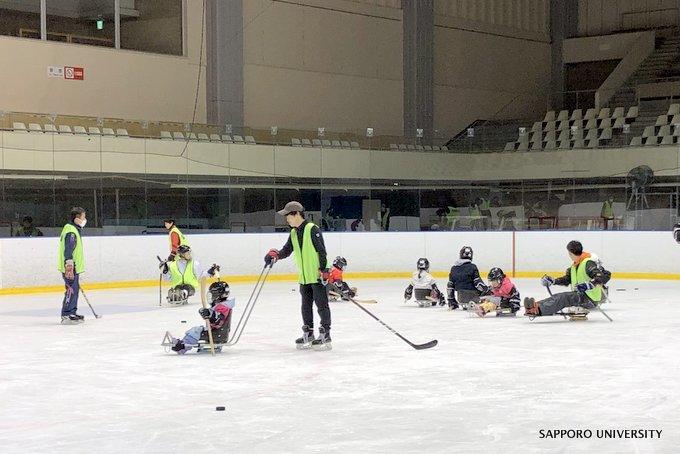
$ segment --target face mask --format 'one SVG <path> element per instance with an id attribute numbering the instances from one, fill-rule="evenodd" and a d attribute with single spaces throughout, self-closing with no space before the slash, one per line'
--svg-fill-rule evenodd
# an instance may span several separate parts
<path id="1" fill-rule="evenodd" d="M 82 228 L 84 228 L 87 223 L 87 219 L 82 220 L 78 219 L 76 219 L 76 223 Z"/>

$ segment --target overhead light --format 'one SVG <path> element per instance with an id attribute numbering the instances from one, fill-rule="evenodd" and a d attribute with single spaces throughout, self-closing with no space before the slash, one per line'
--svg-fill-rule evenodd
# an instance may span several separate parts
<path id="1" fill-rule="evenodd" d="M 5 174 L 0 176 L 1 179 L 24 180 L 67 180 L 69 176 L 65 175 L 52 175 L 30 174 Z"/>

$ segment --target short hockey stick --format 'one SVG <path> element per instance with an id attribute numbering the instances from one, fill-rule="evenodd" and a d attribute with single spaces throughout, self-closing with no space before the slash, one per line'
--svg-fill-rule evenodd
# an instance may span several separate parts
<path id="1" fill-rule="evenodd" d="M 80 287 L 80 291 L 83 295 L 87 303 L 96 319 L 102 318 L 102 316 L 97 314 L 94 309 L 89 300 L 82 287 Z"/>
<path id="2" fill-rule="evenodd" d="M 365 308 L 362 305 L 352 298 L 349 298 L 349 300 L 366 313 L 370 316 L 377 321 L 391 332 L 415 349 L 420 350 L 432 348 L 438 344 L 438 340 L 433 340 L 423 344 L 415 344 L 410 341 L 396 331 Z"/>
<path id="3" fill-rule="evenodd" d="M 613 319 L 604 312 L 598 304 L 594 304 L 597 309 L 611 322 L 613 322 Z M 546 288 L 550 295 L 553 296 L 553 295 L 550 289 L 550 286 L 546 286 Z M 565 319 L 567 318 L 567 315 L 563 314 L 562 314 Z M 603 292 L 605 292 L 604 289 Z M 606 292 L 605 295 L 607 295 Z"/>

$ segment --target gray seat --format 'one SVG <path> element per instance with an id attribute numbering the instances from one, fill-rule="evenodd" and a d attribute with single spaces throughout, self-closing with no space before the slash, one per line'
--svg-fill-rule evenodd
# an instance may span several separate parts
<path id="1" fill-rule="evenodd" d="M 332 146 L 330 140 L 324 139 L 322 141 L 322 146 L 326 148 L 330 148 Z"/>
<path id="2" fill-rule="evenodd" d="M 72 134 L 72 131 L 70 126 L 66 125 L 59 125 L 58 128 L 59 134 L 64 134 L 68 135 Z"/>
<path id="3" fill-rule="evenodd" d="M 172 136 L 171 132 L 167 131 L 160 131 L 160 139 L 163 140 L 172 140 L 173 137 Z"/>
<path id="4" fill-rule="evenodd" d="M 331 142 L 331 146 L 335 148 L 342 148 L 342 146 L 339 140 L 334 140 Z"/>
<path id="5" fill-rule="evenodd" d="M 206 142 L 207 142 L 210 140 L 207 134 L 205 133 L 198 133 L 197 136 L 199 141 Z"/>
<path id="6" fill-rule="evenodd" d="M 33 123 L 29 123 L 28 128 L 29 131 L 32 132 L 42 133 L 42 129 L 40 125 L 41 124 Z"/>
<path id="7" fill-rule="evenodd" d="M 241 144 L 245 143 L 243 137 L 239 135 L 234 135 L 233 138 L 233 142 L 237 144 Z"/>
<path id="8" fill-rule="evenodd" d="M 97 127 L 88 127 L 88 134 L 93 135 L 101 135 L 101 132 L 99 128 Z"/>
<path id="9" fill-rule="evenodd" d="M 312 139 L 312 146 L 319 148 L 322 146 L 322 143 L 320 139 Z"/>
<path id="10" fill-rule="evenodd" d="M 102 135 L 107 136 L 115 136 L 114 130 L 111 128 L 102 128 Z"/>
<path id="11" fill-rule="evenodd" d="M 246 144 L 250 144 L 252 145 L 256 144 L 256 142 L 253 136 L 247 135 L 249 136 L 245 136 L 245 142 Z"/>
<path id="12" fill-rule="evenodd" d="M 341 141 L 341 147 L 346 149 L 350 149 L 351 147 L 349 141 L 343 141 L 345 140 Z"/>
<path id="13" fill-rule="evenodd" d="M 176 131 L 172 133 L 172 136 L 174 140 L 185 140 L 184 134 L 181 132 Z"/>
<path id="14" fill-rule="evenodd" d="M 221 142 L 221 138 L 219 134 L 212 133 L 209 137 L 210 137 L 210 141 L 215 142 Z"/>
<path id="15" fill-rule="evenodd" d="M 303 138 L 302 140 L 301 138 L 301 143 L 303 147 L 311 147 L 313 146 L 312 142 L 308 139 L 307 138 Z"/>
<path id="16" fill-rule="evenodd" d="M 81 135 L 80 134 L 84 135 L 88 133 L 87 132 L 86 129 L 82 126 L 74 126 L 73 129 L 73 133 Z"/>
<path id="17" fill-rule="evenodd" d="M 291 145 L 294 147 L 301 147 L 302 145 L 300 139 L 296 138 L 291 138 Z"/>
<path id="18" fill-rule="evenodd" d="M 220 137 L 222 137 L 222 142 L 229 143 L 233 143 L 233 141 L 231 135 L 227 134 L 224 134 Z"/>
<path id="19" fill-rule="evenodd" d="M 26 126 L 23 122 L 13 122 L 13 130 L 16 132 L 28 132 Z"/>
<path id="20" fill-rule="evenodd" d="M 350 147 L 353 149 L 360 149 L 360 147 L 359 143 L 355 141 L 351 141 L 350 143 Z"/>
<path id="21" fill-rule="evenodd" d="M 117 130 L 116 128 L 116 136 L 123 137 L 129 137 L 128 131 L 126 129 L 122 128 L 118 128 Z"/>

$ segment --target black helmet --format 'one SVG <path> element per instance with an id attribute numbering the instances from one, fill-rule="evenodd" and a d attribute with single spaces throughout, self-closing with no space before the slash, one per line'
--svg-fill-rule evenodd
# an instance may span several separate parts
<path id="1" fill-rule="evenodd" d="M 189 252 L 191 252 L 191 248 L 187 245 L 180 245 L 177 250 L 177 253 L 180 255 Z"/>
<path id="2" fill-rule="evenodd" d="M 219 302 L 224 301 L 229 297 L 230 293 L 230 289 L 228 283 L 223 281 L 218 281 L 211 284 L 208 290 L 208 294 L 210 295 L 212 304 L 215 304 Z"/>
<path id="3" fill-rule="evenodd" d="M 342 270 L 347 266 L 347 261 L 344 257 L 338 256 L 337 256 L 333 262 L 333 266 Z"/>
<path id="4" fill-rule="evenodd" d="M 463 246 L 465 247 L 461 248 L 460 253 L 459 255 L 460 259 L 467 259 L 472 260 L 473 258 L 473 252 L 472 248 L 468 246 Z"/>
<path id="5" fill-rule="evenodd" d="M 505 278 L 505 274 L 502 269 L 498 268 L 499 267 L 494 267 L 489 271 L 488 276 L 488 280 L 491 281 L 501 281 Z"/>
<path id="6" fill-rule="evenodd" d="M 420 270 L 428 271 L 430 267 L 429 259 L 425 258 L 419 258 L 417 262 L 417 269 Z"/>

